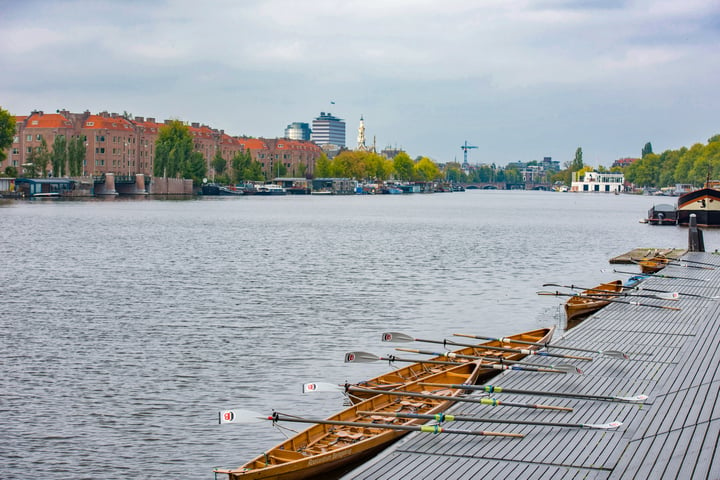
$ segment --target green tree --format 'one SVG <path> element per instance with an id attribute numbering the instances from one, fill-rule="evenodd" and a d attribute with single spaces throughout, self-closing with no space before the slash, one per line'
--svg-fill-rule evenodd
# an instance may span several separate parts
<path id="1" fill-rule="evenodd" d="M 37 173 L 43 178 L 47 176 L 47 167 L 50 162 L 51 158 L 51 154 L 48 148 L 47 141 L 46 143 L 45 137 L 41 138 L 41 143 L 40 147 L 37 147 L 35 157 L 32 162 L 35 164 Z"/>
<path id="2" fill-rule="evenodd" d="M 83 163 L 85 159 L 86 149 L 82 138 L 78 136 L 70 139 L 67 146 L 68 170 L 70 176 L 78 176 L 82 175 L 83 169 Z"/>
<path id="3" fill-rule="evenodd" d="M 207 168 L 203 156 L 193 149 L 193 139 L 188 127 L 178 120 L 174 120 L 161 127 L 156 142 L 156 153 L 153 174 L 159 177 L 174 177 L 191 178 L 195 184 L 199 184 L 206 173 Z"/>
<path id="4" fill-rule="evenodd" d="M 407 153 L 401 152 L 394 157 L 393 162 L 393 166 L 395 173 L 396 179 L 401 180 L 408 181 L 413 179 L 414 169 L 414 163 Z"/>
<path id="5" fill-rule="evenodd" d="M 236 152 L 236 153 L 231 160 L 232 176 L 235 183 L 242 183 L 246 179 L 247 179 L 244 175 L 245 170 L 249 168 L 251 164 L 252 160 L 249 150 L 245 150 L 242 152 Z"/>
<path id="6" fill-rule="evenodd" d="M 330 177 L 330 161 L 325 153 L 322 153 L 315 163 L 314 174 L 314 178 L 325 178 Z"/>
<path id="7" fill-rule="evenodd" d="M 584 166 L 583 159 L 583 155 L 582 148 L 578 147 L 576 151 L 574 159 L 570 167 L 571 171 L 574 172 L 581 171 Z"/>
<path id="8" fill-rule="evenodd" d="M 650 142 L 647 142 L 642 149 L 641 154 L 641 158 L 643 158 L 647 155 L 652 154 L 653 152 L 652 146 Z"/>
<path id="9" fill-rule="evenodd" d="M 16 167 L 12 166 L 7 166 L 4 171 L 5 176 L 14 178 L 18 176 L 18 170 Z"/>
<path id="10" fill-rule="evenodd" d="M 222 156 L 221 152 L 218 149 L 211 163 L 212 168 L 216 175 L 223 175 L 227 167 L 227 162 Z"/>
<path id="11" fill-rule="evenodd" d="M 259 162 L 255 161 L 251 161 L 248 167 L 244 169 L 242 176 L 245 180 L 252 181 L 265 181 L 265 176 L 263 172 L 262 166 Z"/>
<path id="12" fill-rule="evenodd" d="M 0 164 L 7 158 L 6 150 L 12 145 L 16 127 L 14 117 L 6 110 L 0 107 Z"/>
<path id="13" fill-rule="evenodd" d="M 52 172 L 54 177 L 63 177 L 67 172 L 68 154 L 67 147 L 68 143 L 66 137 L 63 135 L 59 135 L 55 137 L 52 148 L 51 157 Z"/>

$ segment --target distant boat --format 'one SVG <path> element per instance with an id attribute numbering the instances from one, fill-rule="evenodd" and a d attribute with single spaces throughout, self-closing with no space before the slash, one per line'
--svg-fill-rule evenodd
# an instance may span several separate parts
<path id="1" fill-rule="evenodd" d="M 279 185 L 275 184 L 265 184 L 261 185 L 257 185 L 255 195 L 286 195 L 286 190 Z"/>
<path id="2" fill-rule="evenodd" d="M 690 215 L 695 214 L 698 226 L 703 227 L 720 227 L 720 189 L 720 181 L 716 180 L 708 180 L 703 188 L 683 194 L 678 197 L 678 202 L 677 217 L 679 225 L 688 225 L 690 221 Z"/>
<path id="3" fill-rule="evenodd" d="M 654 225 L 677 225 L 678 221 L 678 213 L 676 208 L 674 205 L 666 204 L 659 204 L 653 206 L 648 212 L 647 223 Z"/>

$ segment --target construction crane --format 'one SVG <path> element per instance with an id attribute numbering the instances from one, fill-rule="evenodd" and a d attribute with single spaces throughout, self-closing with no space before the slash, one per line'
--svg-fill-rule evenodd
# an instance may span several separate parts
<path id="1" fill-rule="evenodd" d="M 479 148 L 476 146 L 472 146 L 468 145 L 467 139 L 464 143 L 464 145 L 460 147 L 463 150 L 464 154 L 464 164 L 467 164 L 467 154 L 469 149 L 475 149 Z"/>

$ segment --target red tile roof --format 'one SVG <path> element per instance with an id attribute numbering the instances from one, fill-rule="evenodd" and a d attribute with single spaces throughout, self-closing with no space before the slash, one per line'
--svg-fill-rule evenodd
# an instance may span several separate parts
<path id="1" fill-rule="evenodd" d="M 105 117 L 98 115 L 90 115 L 86 120 L 82 128 L 93 129 L 102 129 L 126 131 L 133 131 L 133 126 L 130 121 L 122 117 Z"/>
<path id="2" fill-rule="evenodd" d="M 72 128 L 72 123 L 67 118 L 60 114 L 48 114 L 32 113 L 27 119 L 26 128 Z"/>

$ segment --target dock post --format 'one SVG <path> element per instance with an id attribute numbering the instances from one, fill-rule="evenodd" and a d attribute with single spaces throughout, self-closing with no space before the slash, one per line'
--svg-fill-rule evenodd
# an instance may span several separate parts
<path id="1" fill-rule="evenodd" d="M 704 246 L 703 235 L 702 231 L 697 226 L 697 219 L 695 214 L 691 214 L 689 217 L 688 244 L 688 252 L 705 252 Z"/>

